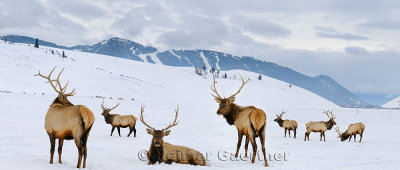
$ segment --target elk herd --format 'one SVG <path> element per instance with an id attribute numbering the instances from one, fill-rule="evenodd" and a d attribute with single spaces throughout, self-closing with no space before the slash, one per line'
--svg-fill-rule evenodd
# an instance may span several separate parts
<path id="1" fill-rule="evenodd" d="M 84 105 L 74 105 L 66 98 L 75 94 L 75 89 L 68 93 L 66 91 L 68 81 L 63 87 L 60 82 L 60 78 L 63 68 L 55 79 L 51 78 L 55 68 L 50 71 L 49 76 L 45 76 L 40 73 L 34 75 L 44 78 L 58 95 L 51 104 L 45 116 L 45 128 L 50 140 L 50 164 L 53 164 L 53 158 L 55 147 L 56 139 L 58 139 L 58 147 L 59 163 L 62 164 L 61 157 L 63 144 L 64 140 L 74 140 L 76 146 L 78 150 L 78 159 L 77 168 L 86 168 L 87 148 L 88 137 L 95 119 L 93 112 Z M 241 145 L 243 136 L 245 136 L 245 155 L 247 158 L 248 145 L 250 141 L 253 150 L 251 160 L 254 164 L 258 147 L 256 143 L 256 138 L 259 138 L 263 155 L 265 166 L 268 166 L 265 147 L 265 135 L 267 123 L 267 115 L 263 110 L 253 106 L 241 106 L 234 103 L 236 96 L 251 79 L 244 80 L 242 76 L 240 76 L 242 83 L 237 92 L 226 98 L 221 97 L 216 88 L 216 81 L 214 76 L 211 86 L 212 95 L 214 99 L 219 105 L 216 115 L 223 116 L 229 125 L 233 125 L 237 128 L 238 139 L 235 157 L 238 157 L 239 152 Z M 171 133 L 171 128 L 178 125 L 177 118 L 178 118 L 179 106 L 175 111 L 175 116 L 174 121 L 165 128 L 158 130 L 146 123 L 143 116 L 144 110 L 143 104 L 140 111 L 140 120 L 146 128 L 146 132 L 152 136 L 150 147 L 147 153 L 148 164 L 152 165 L 158 162 L 169 164 L 174 163 L 196 165 L 203 166 L 207 165 L 206 158 L 200 152 L 188 147 L 175 145 L 163 141 L 163 138 Z M 104 101 L 100 106 L 106 123 L 112 126 L 110 137 L 116 127 L 120 136 L 120 128 L 129 128 L 128 138 L 133 133 L 136 138 L 136 122 L 138 118 L 132 115 L 127 115 L 111 114 L 110 112 L 119 106 L 119 103 L 111 108 L 104 107 Z M 311 132 L 320 132 L 320 142 L 324 138 L 325 142 L 325 132 L 332 129 L 336 124 L 335 117 L 331 111 L 323 111 L 329 119 L 328 121 L 311 121 L 305 124 L 306 129 L 304 141 L 309 140 L 309 136 Z M 360 122 L 354 124 L 350 124 L 345 132 L 341 133 L 338 126 L 334 127 L 341 141 L 349 139 L 349 143 L 353 135 L 356 142 L 356 135 L 359 133 L 361 142 L 365 128 L 364 124 Z M 280 127 L 284 128 L 285 136 L 288 130 L 289 137 L 291 137 L 290 131 L 293 131 L 294 138 L 296 138 L 298 124 L 296 120 L 283 120 L 282 117 L 287 111 L 282 111 L 274 120 Z"/>

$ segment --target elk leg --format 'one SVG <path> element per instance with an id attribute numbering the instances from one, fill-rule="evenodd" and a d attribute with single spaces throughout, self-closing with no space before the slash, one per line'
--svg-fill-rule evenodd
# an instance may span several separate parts
<path id="1" fill-rule="evenodd" d="M 235 157 L 238 157 L 238 155 L 241 144 L 243 136 L 243 133 L 239 131 L 238 132 L 238 139 L 237 148 L 236 152 Z M 247 139 L 247 136 L 246 137 Z"/>
<path id="2" fill-rule="evenodd" d="M 53 159 L 55 148 L 55 139 L 54 135 L 50 134 L 49 135 L 51 145 L 50 152 L 50 164 L 53 164 Z"/>
<path id="3" fill-rule="evenodd" d="M 61 153 L 62 155 L 62 150 L 64 139 L 59 139 L 58 153 L 59 155 L 59 163 L 62 164 Z"/>
<path id="4" fill-rule="evenodd" d="M 286 138 L 287 129 L 283 129 L 285 130 L 285 136 Z"/>
<path id="5" fill-rule="evenodd" d="M 363 136 L 363 132 L 361 132 L 360 135 L 360 142 L 359 140 L 360 144 Z"/>
<path id="6" fill-rule="evenodd" d="M 288 131 L 289 135 L 289 137 L 291 137 L 290 130 L 291 132 L 290 128 Z"/>
<path id="7" fill-rule="evenodd" d="M 320 141 L 322 141 L 322 135 L 323 133 L 321 131 L 320 136 Z"/>
<path id="8" fill-rule="evenodd" d="M 136 137 L 136 130 L 135 126 L 133 127 L 134 137 Z"/>
<path id="9" fill-rule="evenodd" d="M 354 142 L 356 142 L 356 134 L 354 134 Z"/>
<path id="10" fill-rule="evenodd" d="M 78 159 L 77 168 L 80 168 L 82 160 L 82 156 L 84 149 L 82 146 L 81 139 L 81 137 L 74 137 L 74 140 L 78 150 Z"/>
<path id="11" fill-rule="evenodd" d="M 130 131 L 127 137 L 129 137 L 131 134 L 133 130 L 132 129 L 128 130 Z"/>
<path id="12" fill-rule="evenodd" d="M 114 131 L 115 127 L 113 125 L 110 136 L 112 136 L 112 135 Z"/>
<path id="13" fill-rule="evenodd" d="M 120 127 L 117 127 L 118 133 L 121 138 L 120 130 Z"/>
<path id="14" fill-rule="evenodd" d="M 351 141 L 352 135 L 350 135 L 349 139 L 349 143 Z"/>
<path id="15" fill-rule="evenodd" d="M 307 135 L 307 131 L 305 134 L 304 141 L 306 141 L 307 137 L 308 133 Z M 308 138 L 308 140 L 309 140 L 309 139 Z"/>
<path id="16" fill-rule="evenodd" d="M 249 142 L 249 138 L 250 137 L 246 136 L 245 149 L 245 157 L 247 157 L 248 146 Z"/>
<path id="17" fill-rule="evenodd" d="M 83 168 L 86 168 L 87 150 L 87 142 L 88 138 L 92 125 L 91 125 L 84 136 L 83 140 L 82 138 L 83 150 L 83 157 L 84 155 L 83 162 Z"/>
<path id="18" fill-rule="evenodd" d="M 324 141 L 326 141 L 325 136 L 325 132 L 323 133 Z"/>
<path id="19" fill-rule="evenodd" d="M 294 130 L 294 138 L 296 138 L 296 132 L 297 134 L 296 129 L 296 127 Z"/>
<path id="20" fill-rule="evenodd" d="M 251 143 L 253 148 L 253 152 L 252 163 L 254 163 L 256 158 L 257 149 L 257 145 L 255 141 L 255 137 L 254 134 L 250 134 L 252 135 L 249 135 L 250 141 Z"/>
<path id="21" fill-rule="evenodd" d="M 265 128 L 261 130 L 260 135 L 260 140 L 262 148 L 263 156 L 264 156 L 265 166 L 267 167 L 269 166 L 267 162 L 266 154 L 265 149 L 265 135 L 264 131 L 265 133 Z"/>

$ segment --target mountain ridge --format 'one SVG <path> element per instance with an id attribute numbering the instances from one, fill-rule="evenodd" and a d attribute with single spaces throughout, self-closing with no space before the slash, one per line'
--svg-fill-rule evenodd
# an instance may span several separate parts
<path id="1" fill-rule="evenodd" d="M 342 86 L 330 77 L 323 75 L 319 75 L 314 77 L 308 76 L 287 67 L 281 66 L 275 63 L 264 61 L 248 56 L 241 56 L 241 57 L 226 53 L 216 51 L 196 49 L 195 50 L 181 49 L 177 50 L 173 49 L 161 51 L 154 47 L 149 46 L 145 46 L 137 42 L 117 37 L 115 37 L 90 45 L 78 45 L 70 47 L 61 46 L 50 42 L 39 40 L 40 45 L 64 49 L 108 55 L 123 58 L 144 62 L 154 63 L 178 67 L 202 67 L 204 66 L 213 67 L 219 70 L 229 70 L 238 69 L 250 71 L 274 78 L 300 87 L 310 91 L 343 107 L 376 107 L 361 100 L 351 92 Z M 6 36 L 1 36 L 0 39 L 21 43 L 33 44 L 35 39 L 28 36 L 8 35 Z"/>

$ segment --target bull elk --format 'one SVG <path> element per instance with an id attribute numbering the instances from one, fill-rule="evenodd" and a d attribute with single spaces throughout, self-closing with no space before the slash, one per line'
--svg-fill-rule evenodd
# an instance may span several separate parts
<path id="1" fill-rule="evenodd" d="M 360 144 L 363 136 L 363 133 L 365 129 L 365 125 L 361 122 L 357 123 L 351 124 L 348 126 L 348 128 L 344 133 L 340 133 L 339 128 L 340 127 L 335 127 L 335 129 L 338 134 L 338 138 L 340 138 L 342 142 L 347 139 L 349 138 L 349 143 L 351 140 L 352 136 L 354 136 L 354 142 L 356 142 L 356 135 L 359 134 L 360 136 L 360 141 L 359 139 Z"/>
<path id="2" fill-rule="evenodd" d="M 121 138 L 120 129 L 120 128 L 124 128 L 129 127 L 129 133 L 127 137 L 129 137 L 133 131 L 134 133 L 134 137 L 136 137 L 136 128 L 135 128 L 137 117 L 136 117 L 132 115 L 124 115 L 114 114 L 110 114 L 111 110 L 112 110 L 119 106 L 119 103 L 113 107 L 112 108 L 108 108 L 104 106 L 104 100 L 103 103 L 101 105 L 102 111 L 103 109 L 102 115 L 104 116 L 106 124 L 111 124 L 112 128 L 110 136 L 112 136 L 113 133 L 115 128 L 117 127 L 118 133 Z"/>
<path id="3" fill-rule="evenodd" d="M 309 141 L 309 136 L 310 132 L 320 132 L 320 141 L 322 141 L 322 137 L 323 137 L 325 142 L 325 133 L 327 130 L 331 130 L 334 125 L 336 125 L 336 122 L 333 120 L 336 118 L 332 113 L 332 111 L 324 111 L 324 113 L 328 116 L 329 120 L 327 121 L 311 122 L 311 121 L 306 124 L 306 127 L 307 131 L 305 134 L 304 142 L 307 138 Z M 330 114 L 330 115 L 328 114 L 329 112 Z"/>
<path id="4" fill-rule="evenodd" d="M 75 88 L 70 93 L 66 93 L 66 90 L 68 83 L 63 87 L 61 86 L 59 78 L 64 69 L 59 73 L 56 79 L 51 79 L 51 76 L 55 68 L 46 76 L 42 75 L 40 72 L 34 76 L 39 76 L 47 80 L 51 86 L 58 94 L 58 95 L 50 106 L 47 112 L 45 119 L 45 128 L 50 140 L 51 145 L 50 152 L 50 164 L 53 164 L 53 157 L 55 149 L 55 140 L 59 139 L 58 151 L 59 157 L 59 163 L 62 164 L 61 158 L 62 150 L 64 139 L 69 140 L 75 139 L 74 140 L 78 150 L 78 159 L 77 168 L 81 168 L 82 157 L 83 155 L 83 168 L 87 167 L 86 166 L 87 150 L 87 142 L 90 131 L 95 119 L 93 114 L 86 106 L 82 105 L 74 105 L 66 98 L 75 94 Z"/>
<path id="5" fill-rule="evenodd" d="M 277 118 L 273 120 L 278 123 L 280 127 L 283 127 L 285 131 L 285 138 L 286 136 L 287 130 L 289 134 L 289 138 L 290 136 L 290 131 L 293 130 L 294 134 L 294 138 L 296 138 L 296 132 L 298 125 L 297 121 L 293 120 L 286 120 L 288 119 L 284 120 L 282 119 L 283 113 L 284 115 L 287 111 L 286 112 L 282 111 L 283 112 L 279 115 L 275 115 L 277 116 Z"/>
<path id="6" fill-rule="evenodd" d="M 179 108 L 175 109 L 176 114 L 173 122 L 166 127 L 161 130 L 157 130 L 151 126 L 146 123 L 143 118 L 144 106 L 141 106 L 141 112 L 140 119 L 143 124 L 148 127 L 146 130 L 148 134 L 153 136 L 151 145 L 149 151 L 147 152 L 147 156 L 149 160 L 149 165 L 152 165 L 158 162 L 161 163 L 161 162 L 169 164 L 173 162 L 181 164 L 186 164 L 195 165 L 206 166 L 206 160 L 204 156 L 199 152 L 193 149 L 183 146 L 173 145 L 163 141 L 163 137 L 169 135 L 171 131 L 169 129 L 174 126 L 178 124 L 177 120 Z"/>
<path id="7" fill-rule="evenodd" d="M 268 166 L 265 150 L 265 137 L 266 119 L 266 115 L 264 111 L 253 106 L 240 106 L 234 103 L 236 94 L 239 94 L 244 86 L 251 79 L 244 80 L 241 75 L 242 84 L 237 92 L 227 98 L 222 98 L 219 94 L 216 88 L 215 83 L 216 85 L 215 77 L 213 77 L 213 84 L 211 85 L 211 89 L 215 94 L 210 93 L 214 98 L 217 103 L 219 103 L 219 108 L 217 112 L 218 115 L 222 115 L 226 120 L 229 125 L 235 125 L 237 129 L 238 133 L 238 140 L 236 153 L 234 157 L 238 157 L 238 155 L 242 140 L 244 134 L 246 136 L 245 151 L 245 155 L 247 158 L 248 143 L 251 142 L 253 148 L 253 152 L 252 163 L 256 162 L 255 161 L 257 151 L 257 147 L 255 139 L 257 137 L 259 137 L 261 142 L 263 155 L 264 156 L 265 166 Z"/>

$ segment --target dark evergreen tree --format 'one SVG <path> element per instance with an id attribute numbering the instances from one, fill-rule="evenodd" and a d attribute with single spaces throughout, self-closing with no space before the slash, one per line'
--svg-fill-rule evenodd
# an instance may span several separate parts
<path id="1" fill-rule="evenodd" d="M 210 71 L 210 73 L 214 73 L 215 72 L 215 68 L 213 66 Z"/>
<path id="2" fill-rule="evenodd" d="M 62 58 L 66 58 L 64 51 L 62 53 Z"/>
<path id="3" fill-rule="evenodd" d="M 227 73 L 225 73 L 223 78 L 227 78 Z"/>
<path id="4" fill-rule="evenodd" d="M 205 71 L 206 70 L 206 66 L 203 66 L 203 70 Z"/>
<path id="5" fill-rule="evenodd" d="M 220 70 L 217 70 L 217 74 L 219 74 Z"/>
<path id="6" fill-rule="evenodd" d="M 34 47 L 37 48 L 39 48 L 39 44 L 38 39 L 36 39 Z"/>
<path id="7" fill-rule="evenodd" d="M 262 80 L 262 76 L 260 74 L 258 78 L 260 80 Z"/>

